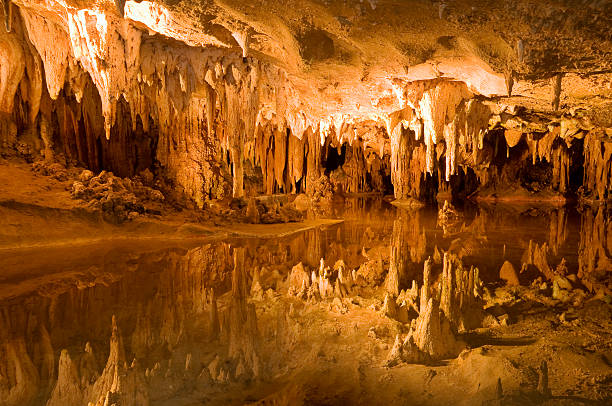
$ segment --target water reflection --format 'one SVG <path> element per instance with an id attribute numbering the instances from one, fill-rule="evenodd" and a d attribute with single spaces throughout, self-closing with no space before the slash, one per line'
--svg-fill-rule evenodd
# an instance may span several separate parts
<path id="1" fill-rule="evenodd" d="M 322 257 L 327 265 L 342 260 L 349 271 L 376 286 L 394 274 L 398 281 L 390 290 L 409 289 L 413 280 L 422 282 L 423 263 L 428 256 L 440 265 L 444 251 L 457 254 L 467 266 L 478 266 L 483 282 L 500 285 L 499 270 L 505 260 L 526 273 L 518 278 L 524 283 L 531 265 L 543 279 L 554 277 L 554 269 L 563 261 L 567 274 L 575 274 L 588 290 L 610 292 L 610 271 L 612 267 L 612 223 L 609 209 L 585 207 L 580 212 L 567 208 L 517 210 L 503 207 L 483 206 L 462 212 L 450 228 L 439 224 L 437 211 L 426 209 L 412 212 L 394 208 L 383 201 L 355 200 L 335 212 L 347 220 L 341 225 L 311 230 L 291 237 L 263 240 L 252 239 L 217 242 L 186 248 L 167 248 L 129 251 L 100 246 L 88 247 L 88 260 L 68 252 L 56 257 L 54 271 L 34 283 L 12 276 L 0 281 L 0 405 L 138 404 L 147 404 L 194 395 L 200 404 L 243 402 L 272 396 L 303 397 L 304 393 L 290 385 L 271 388 L 268 383 L 288 382 L 300 371 L 301 357 L 341 357 L 311 335 L 338 337 L 339 332 L 308 332 L 306 319 L 318 320 L 321 314 L 296 316 L 294 305 L 282 299 L 286 293 L 288 272 L 300 261 L 309 269 L 318 269 Z M 7 257 L 0 260 L 13 265 L 13 275 L 31 268 Z M 341 300 L 330 299 L 330 309 L 348 306 Z M 241 391 L 223 390 L 228 385 L 240 385 Z"/>

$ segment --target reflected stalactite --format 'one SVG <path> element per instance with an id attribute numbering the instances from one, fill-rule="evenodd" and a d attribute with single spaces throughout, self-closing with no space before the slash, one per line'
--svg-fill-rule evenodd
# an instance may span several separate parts
<path id="1" fill-rule="evenodd" d="M 564 245 L 567 239 L 567 211 L 565 207 L 560 208 L 551 211 L 550 216 L 550 223 L 548 244 L 551 248 L 554 255 L 558 255 L 560 247 Z"/>
<path id="2" fill-rule="evenodd" d="M 36 397 L 39 383 L 39 377 L 37 369 L 32 360 L 27 350 L 26 344 L 24 338 L 4 338 L 0 352 L 0 398 L 5 406 L 18 406 L 31 404 Z"/>
<path id="3" fill-rule="evenodd" d="M 63 349 L 60 354 L 58 369 L 58 377 L 57 382 L 49 400 L 46 406 L 54 406 L 75 405 L 84 404 L 83 396 L 84 396 L 77 366 L 73 361 L 68 351 L 68 350 Z"/>
<path id="4" fill-rule="evenodd" d="M 344 334 L 365 335 L 365 331 L 353 329 L 353 323 L 363 323 L 352 315 L 374 315 L 378 323 L 401 323 L 405 327 L 391 350 L 387 366 L 403 362 L 427 364 L 446 357 L 455 357 L 464 347 L 462 334 L 482 325 L 482 284 L 478 270 L 466 261 L 489 259 L 491 248 L 503 252 L 516 267 L 521 288 L 529 289 L 531 272 L 518 274 L 518 260 L 505 250 L 508 230 L 526 220 L 532 244 L 528 250 L 518 241 L 512 250 L 525 253 L 525 261 L 538 270 L 535 280 L 543 274 L 563 281 L 554 267 L 571 242 L 571 209 L 510 211 L 494 206 L 481 210 L 470 224 L 468 214 L 455 209 L 464 224 L 458 234 L 444 235 L 433 212 L 425 210 L 408 211 L 362 199 L 347 204 L 345 225 L 311 230 L 296 235 L 269 240 L 241 239 L 228 243 L 217 242 L 186 249 L 166 249 L 120 259 L 109 256 L 93 271 L 90 263 L 82 266 L 94 275 L 70 285 L 53 284 L 37 291 L 45 293 L 21 297 L 0 306 L 0 395 L 11 398 L 16 405 L 33 398 L 50 399 L 50 405 L 78 404 L 79 400 L 137 405 L 171 399 L 184 393 L 249 387 L 284 374 L 303 359 L 321 359 Z M 608 281 L 610 224 L 606 208 L 583 208 L 580 273 L 578 277 L 586 287 L 598 292 Z M 484 251 L 474 250 L 467 240 L 478 237 L 485 241 Z M 575 257 L 562 262 L 568 281 L 575 265 Z M 327 323 L 322 331 L 301 322 L 310 318 Z M 336 325 L 337 317 L 348 317 L 351 321 L 348 328 Z M 540 289 L 541 279 L 533 290 L 539 295 L 552 295 Z M 560 297 L 558 280 L 553 288 L 553 299 Z M 447 204 L 441 215 L 449 216 L 453 207 Z M 367 335 L 385 334 L 375 326 Z M 375 306 L 356 304 L 364 299 Z M 434 255 L 438 260 L 425 260 L 428 255 Z M 486 240 L 497 231 L 494 241 Z M 384 275 L 388 277 L 384 293 Z M 577 292 L 571 300 L 580 300 Z M 356 339 L 347 335 L 347 343 Z"/>
<path id="5" fill-rule="evenodd" d="M 228 312 L 229 324 L 228 357 L 234 361 L 237 366 L 242 364 L 242 368 L 246 368 L 251 376 L 257 378 L 261 372 L 261 361 L 258 354 L 259 340 L 260 339 L 257 324 L 257 318 L 254 305 L 248 302 L 247 278 L 245 267 L 245 262 L 246 248 L 233 247 L 234 267 L 232 273 L 232 285 L 230 302 Z M 248 372 L 243 369 L 242 373 Z"/>
<path id="6" fill-rule="evenodd" d="M 612 268 L 612 214 L 608 207 L 600 205 L 596 207 L 584 206 L 581 217 L 580 242 L 578 254 L 579 262 L 578 276 L 582 282 L 589 290 L 594 292 L 601 290 L 610 295 L 612 291 L 610 272 Z"/>
<path id="7" fill-rule="evenodd" d="M 393 230 L 391 236 L 391 247 L 389 259 L 389 274 L 387 282 L 393 281 L 394 288 L 390 291 L 397 295 L 400 289 L 406 286 L 412 280 L 416 278 L 412 273 L 413 268 L 409 265 L 422 262 L 426 254 L 426 250 L 427 240 L 421 219 L 421 213 L 415 210 L 398 218 L 393 221 Z"/>

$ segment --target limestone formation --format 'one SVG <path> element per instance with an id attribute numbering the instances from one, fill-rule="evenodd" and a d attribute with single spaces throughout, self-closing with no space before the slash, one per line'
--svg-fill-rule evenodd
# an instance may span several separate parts
<path id="1" fill-rule="evenodd" d="M 5 340 L 2 350 L 2 364 L 3 374 L 0 384 L 0 398 L 6 406 L 15 406 L 32 403 L 36 395 L 39 378 L 38 373 L 27 351 L 25 343 L 23 339 Z M 8 371 L 11 371 L 9 375 Z"/>
<path id="2" fill-rule="evenodd" d="M 416 363 L 456 356 L 466 345 L 456 337 L 457 332 L 474 329 L 481 325 L 484 315 L 482 310 L 483 304 L 479 294 L 480 282 L 477 269 L 464 270 L 460 262 L 453 264 L 458 260 L 445 252 L 443 263 L 443 269 L 436 295 L 430 283 L 432 263 L 431 259 L 424 261 L 423 284 L 419 293 L 420 303 L 418 310 L 419 315 L 415 322 L 414 327 L 402 343 L 398 344 L 399 337 L 389 357 L 389 363 L 394 364 L 399 360 Z M 399 318 L 402 309 L 407 312 L 416 307 L 417 288 L 415 282 L 409 292 L 403 292 L 400 296 L 404 304 L 398 309 L 396 303 L 391 303 L 389 295 L 386 296 L 382 312 L 390 317 Z M 405 316 L 404 322 L 408 321 L 409 317 Z"/>
<path id="3" fill-rule="evenodd" d="M 428 303 L 419 316 L 414 333 L 414 340 L 417 347 L 422 351 L 428 354 L 434 359 L 442 359 L 456 356 L 465 346 L 463 343 L 457 340 L 452 330 L 451 325 L 445 314 L 440 312 L 440 306 L 430 297 Z"/>
<path id="4" fill-rule="evenodd" d="M 551 400 L 547 365 L 559 366 L 565 357 L 580 367 L 572 375 L 555 371 L 554 382 L 571 382 L 557 390 L 567 401 L 604 402 L 611 397 L 607 341 L 612 265 L 612 5 L 606 0 L 387 1 L 333 0 L 164 0 L 0 0 L 0 219 L 0 406 L 64 405 L 123 406 L 166 403 L 363 404 L 431 403 L 436 404 L 479 402 L 523 404 Z"/>
<path id="5" fill-rule="evenodd" d="M 308 288 L 310 285 L 310 278 L 308 274 L 305 270 L 303 265 L 301 262 L 292 268 L 288 281 L 289 285 L 288 289 L 290 295 L 297 295 L 304 287 Z"/>
<path id="6" fill-rule="evenodd" d="M 497 74 L 477 57 L 481 54 L 453 37 L 442 46 L 460 53 L 454 60 L 434 56 L 436 69 L 407 64 L 408 73 L 370 77 L 378 86 L 363 85 L 348 74 L 343 84 L 324 98 L 308 90 L 296 73 L 302 56 L 276 36 L 267 37 L 276 47 L 263 46 L 258 40 L 262 26 L 236 28 L 231 21 L 235 14 L 221 7 L 216 11 L 226 15 L 230 35 L 217 37 L 218 32 L 200 33 L 197 24 L 179 22 L 182 16 L 174 7 L 127 2 L 113 11 L 53 1 L 46 3 L 31 0 L 16 5 L 7 1 L 6 23 L 16 22 L 10 33 L 3 33 L 2 113 L 12 114 L 14 101 L 27 105 L 28 120 L 3 119 L 3 139 L 19 150 L 14 129 L 21 138 L 39 122 L 47 160 L 58 152 L 97 171 L 104 168 L 128 177 L 157 160 L 180 190 L 202 208 L 207 200 L 229 195 L 240 197 L 246 193 L 245 168 L 258 168 L 263 181 L 256 189 L 263 193 L 307 191 L 314 194 L 325 171 L 321 157 L 331 149 L 346 150 L 343 164 L 332 177 L 338 189 L 346 192 L 385 191 L 384 178 L 390 175 L 396 199 L 425 198 L 433 189 L 453 187 L 451 178 L 463 176 L 468 168 L 476 173 L 483 190 L 498 187 L 500 173 L 491 169 L 491 153 L 503 148 L 522 149 L 517 140 L 526 139 L 533 156 L 543 157 L 555 169 L 553 179 L 546 179 L 547 187 L 564 194 L 568 190 L 570 166 L 567 149 L 581 151 L 572 139 L 582 139 L 585 133 L 603 134 L 605 128 L 590 125 L 583 115 L 576 115 L 577 131 L 556 133 L 566 122 L 542 107 L 539 117 L 521 117 L 521 106 L 482 102 L 482 98 L 511 93 L 515 76 L 521 77 L 540 60 L 526 60 L 525 40 L 517 38 L 517 63 L 504 57 Z M 606 164 L 591 151 L 602 135 L 592 135 L 582 150 L 585 158 L 584 194 L 599 200 L 607 196 Z M 551 79 L 554 111 L 559 109 L 562 82 L 579 80 L 558 67 Z M 170 45 L 149 37 L 148 31 L 178 39 Z M 261 54 L 277 59 L 290 61 L 289 66 L 279 67 Z M 549 146 L 531 147 L 543 133 Z M 312 80 L 320 80 L 314 72 L 304 72 Z M 500 142 L 501 132 L 512 142 Z M 352 88 L 353 97 L 340 89 Z M 57 144 L 63 151 L 51 151 Z M 139 148 L 128 147 L 133 141 Z"/>
<path id="7" fill-rule="evenodd" d="M 75 364 L 72 360 L 67 350 L 62 350 L 59 361 L 57 382 L 49 400 L 47 403 L 48 406 L 63 405 L 78 405 L 83 403 L 83 392 L 77 368 Z"/>
<path id="8" fill-rule="evenodd" d="M 516 286 L 520 285 L 518 275 L 513 265 L 509 261 L 505 261 L 500 270 L 499 275 L 500 279 L 505 280 L 508 286 Z"/>

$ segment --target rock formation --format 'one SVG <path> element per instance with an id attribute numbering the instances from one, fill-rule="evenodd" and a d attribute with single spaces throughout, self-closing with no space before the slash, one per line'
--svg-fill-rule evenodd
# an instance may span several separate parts
<path id="1" fill-rule="evenodd" d="M 605 317 L 612 290 L 612 225 L 609 206 L 612 198 L 612 5 L 600 0 L 365 1 L 123 0 L 0 0 L 0 199 L 1 247 L 46 244 L 45 235 L 68 235 L 67 240 L 49 242 L 42 255 L 6 252 L 0 279 L 0 406 L 46 404 L 141 405 L 170 401 L 185 394 L 227 403 L 249 402 L 367 403 L 372 381 L 384 389 L 395 384 L 369 369 L 391 347 L 387 367 L 408 363 L 431 364 L 459 356 L 469 344 L 482 342 L 476 328 L 512 328 L 507 321 L 524 321 L 531 334 L 545 322 L 578 331 L 574 311 Z M 547 203 L 544 209 L 516 209 L 518 219 L 547 216 L 534 233 L 503 241 L 486 252 L 486 202 Z M 89 240 L 108 238 L 90 258 L 66 248 L 85 222 Z M 561 316 L 533 321 L 530 301 L 564 310 Z M 402 382 L 404 393 L 428 392 L 437 371 L 430 370 L 422 382 Z M 539 400 L 550 398 L 547 363 L 540 364 Z M 506 400 L 514 383 L 499 379 L 498 401 Z M 260 382 L 281 388 L 276 397 L 262 390 L 245 393 Z M 127 235 L 143 254 L 135 254 L 121 239 Z M 346 225 L 317 226 L 330 219 L 345 219 Z M 577 257 L 568 255 L 567 244 L 579 244 Z M 602 372 L 597 385 L 609 385 L 610 377 Z M 584 340 L 585 353 L 601 342 Z M 467 380 L 456 386 L 478 392 Z M 348 386 L 366 388 L 353 396 Z M 142 240 L 151 229 L 158 238 Z M 383 398 L 389 405 L 406 400 Z M 482 391 L 494 392 L 494 382 Z"/>
<path id="2" fill-rule="evenodd" d="M 247 193 L 313 192 L 321 176 L 330 176 L 337 189 L 346 192 L 389 191 L 388 177 L 396 198 L 428 198 L 438 190 L 456 189 L 466 177 L 475 176 L 481 196 L 491 196 L 514 180 L 516 188 L 559 195 L 579 192 L 585 199 L 606 200 L 610 190 L 610 121 L 594 118 L 581 101 L 582 89 L 592 84 L 594 94 L 604 94 L 606 57 L 606 26 L 598 8 L 583 8 L 580 12 L 594 21 L 589 31 L 575 30 L 596 62 L 589 64 L 574 58 L 565 48 L 541 49 L 512 30 L 485 47 L 468 33 L 420 39 L 424 44 L 407 44 L 376 29 L 374 33 L 404 65 L 381 65 L 378 50 L 355 39 L 341 46 L 343 34 L 285 26 L 289 21 L 265 18 L 268 8 L 262 7 L 252 16 L 240 18 L 242 5 L 219 5 L 214 11 L 219 22 L 214 29 L 190 17 L 191 4 L 172 5 L 130 2 L 116 8 L 49 1 L 30 0 L 10 3 L 5 16 L 10 32 L 3 30 L 0 100 L 2 151 L 30 157 L 61 155 L 66 162 L 77 162 L 95 171 L 110 170 L 120 176 L 132 176 L 159 163 L 156 175 L 166 177 L 201 208 L 207 200 L 232 195 L 239 198 Z M 444 32 L 472 24 L 462 20 L 460 9 L 445 9 L 443 22 L 431 18 L 433 10 L 390 5 L 353 16 L 358 27 L 368 15 L 404 14 L 426 16 L 424 23 Z M 524 2 L 508 11 L 491 10 L 490 15 L 513 22 L 525 19 Z M 342 53 L 350 60 L 360 48 L 363 61 L 352 61 L 366 72 L 358 76 L 336 62 Z M 555 31 L 549 11 L 541 10 L 542 30 L 565 40 L 564 34 Z M 550 94 L 538 93 L 531 80 L 550 77 Z M 249 167 L 260 172 L 260 180 L 253 190 L 244 180 Z M 536 166 L 553 170 L 531 180 L 525 169 Z M 335 68 L 330 78 L 320 74 L 326 69 L 305 69 L 310 65 Z M 321 40 L 312 49 L 308 38 L 313 31 L 321 34 Z M 321 10 L 310 18 L 321 23 L 331 10 Z M 543 56 L 550 52 L 565 56 L 554 64 Z M 301 2 L 294 12 L 311 14 Z M 500 100 L 510 90 L 513 98 Z M 512 50 L 512 38 L 521 45 Z M 432 50 L 418 54 L 424 45 Z M 590 82 L 581 74 L 598 79 Z M 582 181 L 574 178 L 584 171 Z"/>
<path id="3" fill-rule="evenodd" d="M 388 358 L 387 365 L 392 366 L 401 361 L 409 363 L 425 363 L 458 355 L 466 346 L 457 336 L 457 332 L 471 330 L 480 326 L 484 317 L 483 310 L 483 303 L 479 293 L 481 283 L 478 276 L 478 270 L 473 268 L 468 271 L 463 269 L 461 262 L 445 252 L 443 262 L 443 268 L 436 294 L 431 283 L 432 262 L 430 258 L 425 261 L 423 275 L 423 285 L 419 293 L 420 303 L 418 309 L 419 315 L 409 332 L 403 340 L 398 336 Z M 418 290 L 415 281 L 411 290 L 405 294 L 409 302 L 416 308 L 416 297 Z M 392 308 L 388 305 L 389 297 L 385 297 L 386 309 Z"/>

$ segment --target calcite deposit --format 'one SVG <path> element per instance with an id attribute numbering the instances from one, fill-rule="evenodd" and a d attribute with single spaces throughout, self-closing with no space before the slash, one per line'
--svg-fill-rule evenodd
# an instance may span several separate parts
<path id="1" fill-rule="evenodd" d="M 249 0 L 0 0 L 0 267 L 0 406 L 122 406 L 224 404 L 296 405 L 403 404 L 462 405 L 609 404 L 612 400 L 611 348 L 612 243 L 612 3 L 604 0 Z"/>
<path id="2" fill-rule="evenodd" d="M 56 156 L 61 162 L 81 164 L 95 171 L 106 169 L 120 176 L 132 176 L 147 168 L 167 179 L 200 208 L 210 199 L 266 193 L 313 192 L 320 175 L 328 176 L 342 192 L 392 192 L 397 199 L 425 199 L 448 189 L 454 194 L 478 194 L 483 198 L 511 196 L 547 199 L 576 195 L 589 200 L 606 200 L 610 192 L 610 69 L 609 5 L 591 2 L 577 11 L 562 2 L 547 2 L 532 9 L 524 2 L 487 2 L 471 7 L 468 2 L 399 4 L 385 3 L 295 1 L 289 13 L 277 13 L 278 3 L 258 4 L 237 1 L 218 3 L 97 2 L 87 5 L 72 2 L 6 1 L 3 9 L 6 25 L 2 33 L 2 72 L 0 76 L 0 98 L 2 154 L 25 154 L 32 158 Z M 416 34 L 411 22 L 417 17 L 423 26 Z"/>

